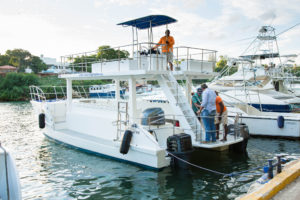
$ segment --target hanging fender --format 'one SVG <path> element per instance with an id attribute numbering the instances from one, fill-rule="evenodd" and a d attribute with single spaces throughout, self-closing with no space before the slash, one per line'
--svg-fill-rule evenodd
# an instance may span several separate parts
<path id="1" fill-rule="evenodd" d="M 45 129 L 45 115 L 46 114 L 43 113 L 39 114 L 39 128 L 43 129 L 44 127 Z"/>
<path id="2" fill-rule="evenodd" d="M 123 136 L 122 142 L 120 148 L 120 153 L 125 154 L 127 154 L 129 150 L 130 144 L 132 137 L 133 134 L 132 131 L 128 130 L 126 130 Z"/>
<path id="3" fill-rule="evenodd" d="M 284 128 L 284 117 L 282 116 L 278 116 L 277 121 L 278 127 L 280 128 Z"/>

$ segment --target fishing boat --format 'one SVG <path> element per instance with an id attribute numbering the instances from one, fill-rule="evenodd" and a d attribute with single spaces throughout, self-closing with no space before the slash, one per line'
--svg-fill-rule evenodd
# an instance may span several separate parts
<path id="1" fill-rule="evenodd" d="M 162 15 L 151 15 L 117 24 L 119 25 L 133 28 L 133 44 L 113 48 L 117 51 L 131 51 L 128 58 L 109 60 L 100 59 L 92 63 L 92 73 L 63 74 L 59 77 L 66 80 L 66 90 L 63 97 L 49 102 L 44 91 L 36 86 L 31 86 L 31 102 L 39 114 L 39 125 L 45 135 L 53 140 L 87 152 L 131 163 L 148 168 L 157 170 L 169 166 L 171 162 L 170 153 L 180 155 L 189 155 L 194 148 L 214 150 L 218 151 L 231 149 L 245 151 L 247 140 L 242 137 L 239 130 L 228 136 L 226 143 L 220 141 L 209 143 L 204 143 L 205 138 L 204 129 L 190 106 L 191 94 L 191 80 L 196 79 L 207 79 L 215 76 L 214 71 L 216 51 L 212 50 L 183 46 L 174 48 L 174 59 L 183 61 L 175 64 L 176 71 L 169 70 L 166 55 L 160 53 L 162 46 L 158 47 L 158 51 L 151 51 L 152 47 L 157 44 L 153 42 L 153 32 L 152 28 L 170 24 L 178 21 L 170 17 Z M 115 80 L 115 98 L 111 99 L 95 98 L 90 98 L 80 95 L 74 95 L 76 89 L 71 83 L 77 80 L 81 81 L 92 80 Z M 168 101 L 154 101 L 141 98 L 137 99 L 136 85 L 138 81 L 153 81 L 157 81 Z M 120 90 L 120 80 L 128 83 L 128 99 L 121 99 Z M 148 36 L 148 42 L 138 42 L 138 31 L 147 30 Z M 186 92 L 184 94 L 178 80 L 184 80 Z M 75 55 L 69 55 L 62 59 L 68 61 Z M 238 118 L 234 122 L 237 127 L 239 122 Z M 88 54 L 84 52 L 79 56 Z M 79 66 L 86 66 L 84 63 Z M 67 65 L 72 67 L 72 63 Z M 98 50 L 93 53 L 98 53 Z"/>
<path id="2" fill-rule="evenodd" d="M 260 28 L 258 36 L 255 39 L 238 59 L 229 59 L 229 66 L 222 71 L 209 85 L 210 88 L 225 92 L 229 95 L 234 97 L 264 112 L 291 112 L 298 111 L 300 107 L 300 100 L 290 88 L 287 83 L 291 78 L 286 72 L 287 62 L 283 62 L 283 57 L 287 58 L 296 56 L 294 55 L 280 55 L 277 43 L 277 40 L 274 27 L 269 26 L 264 26 Z M 236 72 L 230 75 L 229 72 L 233 67 L 238 68 Z"/>

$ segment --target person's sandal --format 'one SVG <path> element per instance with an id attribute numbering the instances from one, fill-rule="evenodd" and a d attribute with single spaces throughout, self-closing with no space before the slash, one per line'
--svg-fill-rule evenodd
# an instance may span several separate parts
<path id="1" fill-rule="evenodd" d="M 224 138 L 221 140 L 219 141 L 225 142 L 228 140 Z"/>

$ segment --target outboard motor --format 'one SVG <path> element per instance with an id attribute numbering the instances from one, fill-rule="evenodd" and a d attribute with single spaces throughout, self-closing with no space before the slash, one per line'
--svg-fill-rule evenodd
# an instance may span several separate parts
<path id="1" fill-rule="evenodd" d="M 149 108 L 145 110 L 144 110 L 142 114 L 141 124 L 145 126 L 155 125 L 157 126 L 161 125 L 165 125 L 165 118 L 164 111 L 160 108 Z"/>
<path id="2" fill-rule="evenodd" d="M 170 135 L 167 139 L 167 151 L 169 152 L 171 159 L 171 166 L 176 167 L 183 168 L 187 169 L 189 165 L 186 163 L 178 159 L 179 158 L 189 162 L 191 159 L 192 153 L 194 150 L 193 151 L 191 136 L 187 134 L 183 133 L 179 134 L 178 134 L 171 136 Z"/>
<path id="3" fill-rule="evenodd" d="M 234 133 L 243 137 L 243 141 L 242 142 L 231 145 L 230 148 L 231 149 L 236 152 L 241 153 L 246 153 L 247 151 L 247 145 L 249 137 L 250 137 L 249 132 L 248 126 L 244 123 L 238 123 L 237 127 L 235 127 Z M 229 128 L 229 134 L 231 131 L 232 127 Z"/>

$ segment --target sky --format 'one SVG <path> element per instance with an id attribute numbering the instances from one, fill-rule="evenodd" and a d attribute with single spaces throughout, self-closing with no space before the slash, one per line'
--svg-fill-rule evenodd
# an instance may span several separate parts
<path id="1" fill-rule="evenodd" d="M 167 15 L 178 20 L 178 22 L 170 25 L 171 34 L 175 39 L 175 46 L 187 46 L 217 50 L 218 56 L 223 55 L 234 57 L 240 56 L 257 35 L 261 25 L 272 25 L 278 34 L 300 22 L 300 0 L 180 0 L 102 0 L 0 0 L 0 53 L 4 54 L 7 49 L 21 48 L 30 51 L 33 55 L 57 58 L 65 55 L 82 52 L 96 50 L 98 46 L 104 45 L 117 46 L 126 45 L 132 42 L 132 29 L 115 25 L 121 22 L 153 14 Z M 300 54 L 300 25 L 278 36 L 278 44 L 281 54 Z M 164 34 L 165 27 L 154 29 L 154 41 L 158 41 Z M 140 40 L 146 41 L 147 32 L 140 31 Z M 296 63 L 300 63 L 299 57 Z"/>

